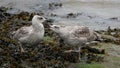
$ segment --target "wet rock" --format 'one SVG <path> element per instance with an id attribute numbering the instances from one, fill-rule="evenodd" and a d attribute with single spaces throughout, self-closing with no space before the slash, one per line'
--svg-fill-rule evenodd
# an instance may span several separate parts
<path id="1" fill-rule="evenodd" d="M 96 17 L 97 16 L 92 16 L 88 15 L 89 18 L 92 19 Z"/>
<path id="2" fill-rule="evenodd" d="M 7 8 L 3 7 L 0 7 L 0 12 L 6 12 Z"/>
<path id="3" fill-rule="evenodd" d="M 55 3 L 57 4 L 53 4 L 56 6 L 62 7 L 62 3 Z"/>
<path id="4" fill-rule="evenodd" d="M 86 53 L 87 52 L 98 54 L 105 54 L 105 50 L 103 50 L 105 49 L 101 50 L 94 48 L 92 48 L 88 46 L 86 47 L 80 48 L 83 50 L 87 49 Z"/>
<path id="5" fill-rule="evenodd" d="M 53 9 L 57 8 L 62 7 L 62 3 L 49 3 L 49 9 Z"/>
<path id="6" fill-rule="evenodd" d="M 69 13 L 69 15 L 68 13 L 66 17 L 69 18 L 76 18 L 78 16 L 83 14 L 81 13 Z"/>
<path id="7" fill-rule="evenodd" d="M 7 17 L 11 17 L 11 14 L 5 12 L 1 14 L 5 16 Z"/>
<path id="8" fill-rule="evenodd" d="M 59 15 L 51 13 L 50 16 L 55 17 Z"/>
<path id="9" fill-rule="evenodd" d="M 114 17 L 112 18 L 108 18 L 111 20 L 118 20 L 118 17 Z"/>
<path id="10" fill-rule="evenodd" d="M 76 16 L 77 15 L 73 13 L 69 13 L 68 15 L 67 13 L 67 18 L 75 18 Z"/>

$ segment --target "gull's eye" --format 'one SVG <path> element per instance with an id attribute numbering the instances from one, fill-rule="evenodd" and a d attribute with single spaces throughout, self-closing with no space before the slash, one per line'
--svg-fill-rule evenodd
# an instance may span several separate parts
<path id="1" fill-rule="evenodd" d="M 44 18 L 40 17 L 37 19 L 41 20 Z"/>

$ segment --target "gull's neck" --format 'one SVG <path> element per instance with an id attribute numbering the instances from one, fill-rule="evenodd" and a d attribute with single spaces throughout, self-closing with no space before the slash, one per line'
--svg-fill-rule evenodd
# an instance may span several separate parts
<path id="1" fill-rule="evenodd" d="M 34 31 L 37 32 L 45 30 L 44 29 L 44 27 L 42 23 L 35 19 L 33 19 L 32 22 L 32 26 Z"/>

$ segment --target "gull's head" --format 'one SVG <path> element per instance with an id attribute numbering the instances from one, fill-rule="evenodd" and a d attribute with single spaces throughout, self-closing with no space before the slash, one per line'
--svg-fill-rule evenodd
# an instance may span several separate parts
<path id="1" fill-rule="evenodd" d="M 37 15 L 34 15 L 33 20 L 32 18 L 32 22 L 37 22 L 42 23 L 47 19 L 45 17 Z"/>
<path id="2" fill-rule="evenodd" d="M 58 33 L 60 29 L 61 26 L 59 25 L 50 25 L 50 29 Z"/>

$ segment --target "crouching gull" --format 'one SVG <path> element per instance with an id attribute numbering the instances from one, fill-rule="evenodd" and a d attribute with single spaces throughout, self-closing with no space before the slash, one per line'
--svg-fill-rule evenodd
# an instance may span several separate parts
<path id="1" fill-rule="evenodd" d="M 58 35 L 64 40 L 64 42 L 70 46 L 73 46 L 74 47 L 74 51 L 79 53 L 79 61 L 80 59 L 80 51 L 81 47 L 83 47 L 87 44 L 85 43 L 91 42 L 95 40 L 101 40 L 101 38 L 99 34 L 94 31 L 90 30 L 88 27 L 84 26 L 71 26 L 57 25 L 51 25 L 51 29 L 55 32 L 59 34 Z"/>
<path id="2" fill-rule="evenodd" d="M 25 26 L 21 28 L 16 31 L 13 32 L 12 35 L 13 33 L 13 38 L 18 40 L 20 44 L 20 50 L 21 52 L 25 52 L 23 48 L 22 49 L 22 45 L 31 45 L 29 46 L 33 45 L 31 46 L 39 44 L 42 39 L 43 39 L 44 35 L 44 27 L 42 23 L 46 20 L 44 17 L 37 15 L 35 15 L 32 19 L 32 25 L 30 26 Z"/>

